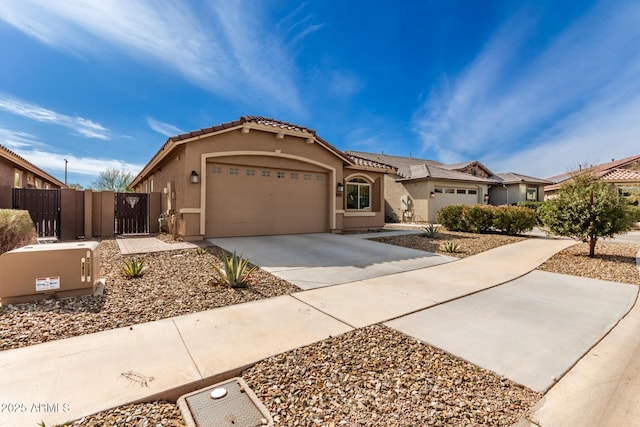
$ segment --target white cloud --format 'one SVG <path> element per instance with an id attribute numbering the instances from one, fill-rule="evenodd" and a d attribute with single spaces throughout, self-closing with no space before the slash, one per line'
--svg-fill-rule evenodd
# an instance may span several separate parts
<path id="1" fill-rule="evenodd" d="M 21 150 L 15 151 L 20 155 L 38 167 L 45 170 L 52 171 L 64 171 L 65 164 L 64 159 L 68 160 L 68 172 L 71 173 L 90 176 L 95 176 L 109 168 L 123 169 L 134 174 L 136 174 L 142 170 L 143 165 L 129 163 L 121 160 L 115 159 L 80 157 L 68 154 L 52 153 L 53 152 L 36 149 L 34 150 Z"/>
<path id="2" fill-rule="evenodd" d="M 71 173 L 90 176 L 92 177 L 97 175 L 108 168 L 124 169 L 136 174 L 142 169 L 143 165 L 131 163 L 116 159 L 95 158 L 87 157 L 80 157 L 67 153 L 61 153 L 54 147 L 40 141 L 35 136 L 25 132 L 15 131 L 8 129 L 0 128 L 0 143 L 16 153 L 39 168 L 51 172 L 63 172 L 65 168 L 65 158 L 68 162 L 68 171 Z"/>
<path id="3" fill-rule="evenodd" d="M 0 18 L 32 37 L 54 48 L 79 54 L 96 54 L 106 45 L 122 50 L 135 59 L 153 63 L 175 71 L 188 80 L 206 89 L 231 99 L 240 99 L 246 102 L 266 101 L 272 106 L 274 101 L 296 111 L 302 109 L 298 91 L 294 83 L 297 74 L 284 41 L 271 34 L 266 13 L 262 12 L 260 3 L 222 0 L 213 2 L 208 9 L 197 10 L 185 2 L 177 0 L 154 1 L 146 0 L 104 0 L 89 2 L 82 0 L 67 0 L 63 2 L 44 0 L 22 0 L 17 2 L 0 0 Z"/>
<path id="4" fill-rule="evenodd" d="M 37 137 L 31 134 L 24 132 L 0 128 L 0 144 L 14 151 L 17 150 L 28 147 L 41 146 L 45 145 L 37 140 Z"/>
<path id="5" fill-rule="evenodd" d="M 150 117 L 147 117 L 147 122 L 150 128 L 155 131 L 159 133 L 168 137 L 175 136 L 185 132 L 177 127 L 173 125 L 156 120 Z"/>
<path id="6" fill-rule="evenodd" d="M 414 127 L 422 137 L 424 150 L 435 150 L 443 161 L 449 162 L 479 158 L 497 172 L 509 170 L 541 176 L 546 176 L 564 172 L 584 161 L 599 162 L 637 153 L 640 109 L 640 49 L 637 41 L 640 37 L 640 4 L 632 2 L 609 2 L 598 5 L 568 26 L 546 45 L 540 54 L 527 59 L 522 52 L 528 52 L 528 40 L 534 37 L 535 22 L 521 14 L 516 15 L 498 31 L 464 72 L 433 92 L 421 110 L 414 115 Z"/>
<path id="7" fill-rule="evenodd" d="M 71 129 L 79 134 L 89 138 L 108 139 L 108 130 L 100 124 L 78 116 L 74 117 L 64 115 L 37 105 L 28 103 L 6 95 L 0 94 L 0 109 L 24 117 L 40 122 L 54 124 Z"/>

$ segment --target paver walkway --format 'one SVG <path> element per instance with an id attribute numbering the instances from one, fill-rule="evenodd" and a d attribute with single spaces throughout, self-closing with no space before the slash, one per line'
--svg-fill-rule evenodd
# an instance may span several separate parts
<path id="1" fill-rule="evenodd" d="M 125 255 L 145 253 L 184 249 L 190 249 L 209 245 L 209 243 L 205 241 L 191 242 L 182 242 L 168 243 L 151 236 L 130 236 L 122 237 L 118 236 L 116 241 L 122 254 Z"/>

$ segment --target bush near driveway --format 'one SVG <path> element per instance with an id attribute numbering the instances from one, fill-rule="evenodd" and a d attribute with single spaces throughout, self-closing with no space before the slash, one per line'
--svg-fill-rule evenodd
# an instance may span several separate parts
<path id="1" fill-rule="evenodd" d="M 528 208 L 515 206 L 499 206 L 493 208 L 493 226 L 504 233 L 511 235 L 521 234 L 533 229 L 537 222 L 536 212 Z"/>
<path id="2" fill-rule="evenodd" d="M 547 201 L 540 210 L 540 215 L 546 230 L 555 235 L 570 237 L 589 243 L 589 256 L 594 258 L 596 243 L 600 237 L 613 237 L 617 234 L 623 233 L 631 229 L 634 223 L 633 209 L 624 198 L 619 195 L 617 190 L 606 183 L 589 174 L 574 175 L 571 181 L 560 188 L 556 197 Z"/>
<path id="3" fill-rule="evenodd" d="M 499 206 L 473 205 L 469 206 L 461 205 L 452 205 L 441 208 L 438 212 L 437 217 L 439 223 L 450 231 L 458 231 L 480 233 L 484 233 L 490 231 L 496 231 L 510 235 L 519 234 L 529 231 L 536 225 L 536 216 L 535 212 L 528 208 L 513 206 Z"/>

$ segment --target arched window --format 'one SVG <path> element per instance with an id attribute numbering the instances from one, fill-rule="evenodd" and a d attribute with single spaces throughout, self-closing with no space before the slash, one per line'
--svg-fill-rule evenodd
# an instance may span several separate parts
<path id="1" fill-rule="evenodd" d="M 370 196 L 371 192 L 371 184 L 367 181 L 361 178 L 355 178 L 348 181 L 346 185 L 346 210 L 370 210 L 371 206 L 371 200 Z"/>

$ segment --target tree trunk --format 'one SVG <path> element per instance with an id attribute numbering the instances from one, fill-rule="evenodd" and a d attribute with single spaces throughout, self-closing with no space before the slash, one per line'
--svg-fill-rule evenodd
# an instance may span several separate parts
<path id="1" fill-rule="evenodd" d="M 595 249 L 597 238 L 597 237 L 590 236 L 589 239 L 589 257 L 593 258 L 595 255 Z"/>

